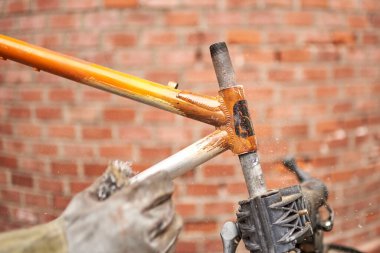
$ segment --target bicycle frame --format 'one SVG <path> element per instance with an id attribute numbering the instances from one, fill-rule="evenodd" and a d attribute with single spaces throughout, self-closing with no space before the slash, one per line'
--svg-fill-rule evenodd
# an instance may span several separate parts
<path id="1" fill-rule="evenodd" d="M 12 60 L 32 67 L 38 71 L 44 71 L 87 85 L 162 109 L 174 113 L 212 125 L 217 128 L 214 132 L 184 149 L 135 176 L 133 180 L 142 180 L 149 175 L 161 170 L 167 171 L 172 178 L 179 176 L 214 157 L 228 149 L 232 150 L 236 154 L 240 155 L 249 195 L 251 196 L 265 191 L 265 184 L 262 178 L 262 173 L 256 156 L 243 158 L 245 154 L 257 151 L 255 135 L 252 127 L 250 136 L 237 135 L 235 127 L 233 111 L 237 101 L 245 101 L 242 87 L 237 85 L 221 87 L 219 95 L 212 97 L 179 90 L 107 68 L 26 43 L 0 34 L 0 57 L 4 60 Z M 249 128 L 251 125 L 247 109 L 245 104 L 238 113 L 249 118 Z M 216 70 L 222 66 L 214 62 Z M 224 77 L 217 74 L 218 81 Z M 244 171 L 244 166 L 251 168 Z M 220 60 L 225 61 L 225 56 Z M 228 56 L 229 63 L 232 67 Z"/>
<path id="2" fill-rule="evenodd" d="M 222 43 L 213 44 L 210 48 L 211 55 L 220 89 L 217 96 L 207 96 L 179 90 L 173 87 L 159 84 L 45 49 L 2 35 L 0 35 L 0 58 L 12 60 L 32 67 L 39 71 L 44 71 L 87 85 L 165 110 L 180 115 L 215 126 L 216 130 L 212 133 L 133 177 L 132 182 L 140 181 L 159 171 L 166 171 L 172 179 L 179 176 L 229 149 L 239 157 L 250 199 L 239 202 L 240 206 L 237 216 L 237 225 L 232 222 L 225 222 L 221 234 L 224 252 L 235 252 L 240 239 L 247 240 L 246 247 L 252 252 L 260 249 L 260 252 L 287 252 L 294 247 L 298 238 L 307 235 L 312 240 L 304 242 L 323 251 L 322 235 L 319 231 L 314 238 L 312 230 L 331 231 L 333 224 L 333 212 L 327 204 L 327 189 L 323 182 L 313 178 L 304 173 L 292 162 L 288 162 L 288 166 L 298 177 L 303 184 L 267 192 L 258 157 L 256 140 L 242 86 L 236 84 L 234 73 L 226 45 Z M 326 221 L 321 221 L 313 212 L 318 213 L 318 209 L 322 204 L 327 206 L 330 216 Z M 338 248 L 332 244 L 331 248 Z M 353 252 L 358 251 L 347 248 Z"/>

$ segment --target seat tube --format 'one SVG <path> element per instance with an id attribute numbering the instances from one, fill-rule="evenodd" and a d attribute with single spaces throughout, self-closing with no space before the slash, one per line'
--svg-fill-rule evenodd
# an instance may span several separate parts
<path id="1" fill-rule="evenodd" d="M 223 98 L 226 109 L 230 119 L 228 126 L 231 137 L 230 148 L 234 153 L 238 154 L 250 198 L 251 198 L 266 192 L 266 187 L 257 151 L 257 147 L 255 135 L 253 128 L 252 122 L 249 115 L 247 103 L 244 97 L 244 93 L 242 87 L 237 84 L 234 71 L 226 44 L 223 42 L 210 45 L 210 51 L 220 90 L 220 94 Z"/>

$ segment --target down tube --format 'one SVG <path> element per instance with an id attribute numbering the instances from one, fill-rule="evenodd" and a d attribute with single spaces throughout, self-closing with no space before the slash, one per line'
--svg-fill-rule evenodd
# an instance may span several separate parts
<path id="1" fill-rule="evenodd" d="M 227 132 L 219 130 L 216 130 L 211 134 L 196 142 L 175 154 L 156 164 L 142 172 L 133 177 L 131 180 L 132 184 L 134 182 L 141 181 L 145 179 L 151 175 L 156 173 L 160 171 L 164 171 L 168 172 L 171 178 L 173 179 L 183 174 L 201 164 L 207 161 L 228 149 L 227 140 Z"/>

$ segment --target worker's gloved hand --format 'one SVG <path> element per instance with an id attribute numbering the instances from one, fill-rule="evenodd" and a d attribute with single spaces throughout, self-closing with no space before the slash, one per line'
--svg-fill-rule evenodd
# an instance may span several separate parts
<path id="1" fill-rule="evenodd" d="M 75 196 L 72 201 L 59 219 L 64 223 L 69 253 L 90 252 L 132 253 L 137 252 L 170 252 L 174 250 L 175 243 L 181 229 L 182 223 L 175 213 L 171 198 L 173 191 L 173 185 L 168 175 L 162 171 L 141 182 L 129 184 L 129 178 L 132 174 L 128 164 L 116 160 L 109 167 L 105 174 L 87 189 Z"/>

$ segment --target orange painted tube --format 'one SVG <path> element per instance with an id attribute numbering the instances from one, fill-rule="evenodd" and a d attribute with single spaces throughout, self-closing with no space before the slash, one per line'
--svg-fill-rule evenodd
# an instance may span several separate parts
<path id="1" fill-rule="evenodd" d="M 223 125 L 226 121 L 226 116 L 220 108 L 220 101 L 215 97 L 205 96 L 183 91 L 117 71 L 68 56 L 46 49 L 6 36 L 0 34 L 0 56 L 4 59 L 12 60 L 32 67 L 39 70 L 47 72 L 81 83 L 141 102 L 164 110 L 216 126 Z"/>

